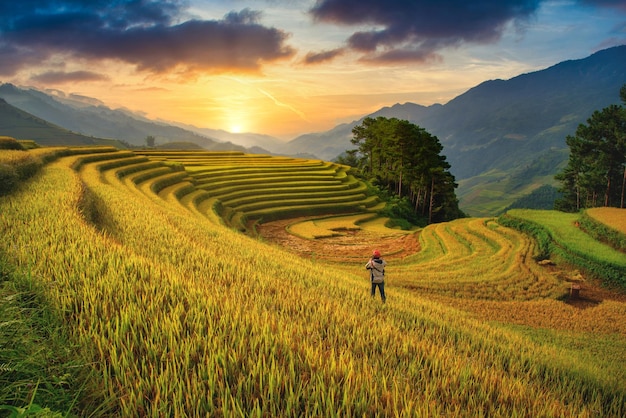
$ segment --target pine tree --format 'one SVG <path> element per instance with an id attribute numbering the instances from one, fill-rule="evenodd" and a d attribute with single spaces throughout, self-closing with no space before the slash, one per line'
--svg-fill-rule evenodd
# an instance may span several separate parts
<path id="1" fill-rule="evenodd" d="M 601 206 L 624 207 L 624 189 L 626 185 L 626 107 L 618 105 L 611 105 L 600 111 L 595 111 L 585 124 L 579 125 L 574 136 L 568 135 L 565 142 L 570 148 L 570 155 L 567 166 L 554 177 L 561 182 L 562 186 L 559 190 L 564 196 L 557 201 L 555 207 L 564 211 L 577 211 L 584 208 Z M 626 84 L 620 89 L 620 97 L 626 105 Z"/>
<path id="2" fill-rule="evenodd" d="M 413 205 L 415 212 L 427 219 L 429 223 L 450 220 L 464 216 L 458 207 L 458 200 L 454 192 L 457 185 L 453 176 L 449 171 L 450 165 L 441 153 L 443 148 L 437 137 L 432 135 L 422 128 L 405 120 L 394 118 L 377 117 L 364 119 L 361 125 L 354 127 L 352 143 L 359 148 L 348 152 L 356 161 L 364 176 L 377 184 L 382 185 L 398 198 L 407 197 Z"/>

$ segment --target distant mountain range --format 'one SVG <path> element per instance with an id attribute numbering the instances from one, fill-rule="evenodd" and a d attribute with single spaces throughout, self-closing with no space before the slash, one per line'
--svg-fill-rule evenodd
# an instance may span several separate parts
<path id="1" fill-rule="evenodd" d="M 457 192 L 462 210 L 473 216 L 494 216 L 516 201 L 542 186 L 555 184 L 554 176 L 566 163 L 569 151 L 565 143 L 565 136 L 574 134 L 578 125 L 586 122 L 593 112 L 612 104 L 619 104 L 619 90 L 626 82 L 626 46 L 619 46 L 598 52 L 584 59 L 563 62 L 543 70 L 521 75 L 511 79 L 486 81 L 443 105 L 422 106 L 414 103 L 397 104 L 363 117 L 385 116 L 408 120 L 424 128 L 439 139 L 459 185 Z M 33 139 L 47 145 L 64 143 L 66 137 L 57 133 L 42 141 L 29 130 L 26 135 L 13 130 L 6 106 L 11 105 L 40 119 L 57 129 L 63 128 L 94 142 L 94 138 L 123 141 L 132 145 L 144 145 L 147 135 L 155 136 L 157 144 L 191 142 L 212 150 L 244 150 L 251 152 L 311 156 L 330 161 L 354 146 L 350 143 L 352 128 L 361 123 L 363 119 L 340 125 L 328 131 L 302 135 L 286 143 L 270 136 L 250 133 L 240 134 L 176 123 L 149 120 L 142 115 L 123 109 L 110 109 L 96 99 L 43 92 L 4 84 L 0 86 L 0 97 L 6 101 L 0 108 L 0 134 L 25 139 Z"/>
<path id="2" fill-rule="evenodd" d="M 384 108 L 368 116 L 394 117 L 411 121 L 437 136 L 444 147 L 443 151 L 459 184 L 457 191 L 461 208 L 472 216 L 494 216 L 515 201 L 543 185 L 555 185 L 554 176 L 568 160 L 569 150 L 565 143 L 566 135 L 574 135 L 578 125 L 586 122 L 593 112 L 613 104 L 620 104 L 619 91 L 626 82 L 626 45 L 600 51 L 584 59 L 562 62 L 547 69 L 518 76 L 509 80 L 493 80 L 482 83 L 444 105 L 437 104 L 427 107 L 409 103 Z M 340 125 L 327 132 L 303 135 L 289 142 L 283 152 L 309 152 L 326 159 L 332 158 L 343 150 L 355 148 L 350 142 L 352 127 L 361 123 L 362 119 L 349 124 Z"/>
<path id="3" fill-rule="evenodd" d="M 1 84 L 0 89 L 0 97 L 13 106 L 60 127 L 75 133 L 91 137 L 120 140 L 134 146 L 145 145 L 147 136 L 154 136 L 157 144 L 164 144 L 172 142 L 180 143 L 191 142 L 210 150 L 245 150 L 245 147 L 216 139 L 172 125 L 146 119 L 142 115 L 123 109 L 110 109 L 96 99 L 81 97 L 70 97 L 49 94 L 33 89 L 23 89 L 10 84 Z M 6 125 L 0 125 L 3 135 L 13 136 L 11 132 Z M 41 144 L 52 145 L 62 145 L 63 140 L 59 139 L 59 143 L 52 144 L 49 139 Z M 40 138 L 33 136 L 24 139 L 32 139 L 39 142 Z"/>
<path id="4" fill-rule="evenodd" d="M 7 103 L 4 99 L 0 98 L 0 135 L 5 136 L 9 136 L 20 139 L 35 139 L 38 144 L 45 146 L 59 145 L 60 144 L 70 146 L 95 145 L 105 145 L 123 148 L 124 144 L 116 140 L 97 138 L 79 134 L 69 131 L 21 110 Z"/>

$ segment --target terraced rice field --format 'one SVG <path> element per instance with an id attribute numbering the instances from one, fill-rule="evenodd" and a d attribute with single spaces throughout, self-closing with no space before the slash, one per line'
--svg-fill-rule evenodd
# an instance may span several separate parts
<path id="1" fill-rule="evenodd" d="M 16 193 L 0 198 L 0 253 L 10 256 L 14 268 L 46 289 L 46 299 L 63 320 L 75 351 L 89 375 L 83 389 L 102 403 L 89 411 L 95 416 L 355 416 L 535 417 L 539 416 L 614 417 L 626 414 L 626 321 L 626 300 L 618 293 L 600 293 L 592 305 L 580 306 L 566 298 L 572 274 L 565 266 L 540 266 L 535 260 L 535 240 L 490 218 L 461 219 L 412 231 L 390 230 L 376 212 L 382 205 L 344 166 L 314 160 L 248 155 L 239 153 L 129 152 L 103 148 L 72 152 L 47 166 Z M 375 247 L 387 258 L 387 304 L 369 297 L 369 282 L 363 266 Z M 25 405 L 31 391 L 21 388 Z"/>
<path id="2" fill-rule="evenodd" d="M 183 164 L 189 175 L 189 180 L 196 188 L 206 192 L 202 199 L 206 201 L 201 210 L 214 210 L 225 224 L 245 232 L 253 231 L 256 223 L 266 221 L 303 215 L 316 215 L 328 213 L 375 211 L 381 208 L 381 203 L 377 197 L 369 195 L 365 185 L 350 174 L 348 167 L 318 160 L 238 153 L 186 152 L 170 152 L 148 151 L 140 153 L 152 160 Z M 182 192 L 176 198 L 182 198 Z"/>
<path id="3" fill-rule="evenodd" d="M 539 301 L 567 299 L 572 283 L 580 273 L 571 268 L 560 269 L 539 265 L 534 258 L 537 252 L 533 239 L 527 235 L 499 225 L 494 218 L 473 218 L 433 225 L 418 231 L 405 231 L 384 227 L 386 219 L 377 216 L 375 210 L 382 207 L 380 202 L 363 194 L 365 186 L 347 173 L 347 167 L 315 160 L 237 153 L 151 151 L 129 160 L 123 153 L 123 163 L 118 159 L 97 168 L 106 173 L 111 165 L 115 176 L 136 187 L 148 196 L 153 195 L 219 223 L 247 232 L 287 249 L 301 257 L 331 262 L 357 275 L 363 263 L 374 248 L 379 249 L 394 265 L 392 281 L 394 286 L 457 305 L 459 301 L 473 301 L 478 310 L 494 311 L 486 306 L 490 303 Z M 585 293 L 587 297 L 571 304 L 596 304 L 606 298 L 614 299 L 597 286 L 588 284 Z M 183 164 L 185 171 L 172 171 L 172 165 Z M 347 205 L 337 205 L 336 196 Z M 340 215 L 345 210 L 357 213 Z M 554 322 L 562 321 L 560 312 Z"/>
<path id="4" fill-rule="evenodd" d="M 394 286 L 438 297 L 502 302 L 556 299 L 568 294 L 575 271 L 559 271 L 539 265 L 533 257 L 537 252 L 533 240 L 527 235 L 499 225 L 494 218 L 469 218 L 447 223 L 431 225 L 419 231 L 405 231 L 384 227 L 385 219 L 375 214 L 383 205 L 374 197 L 365 195 L 366 186 L 349 174 L 347 167 L 323 161 L 232 152 L 199 152 L 145 151 L 134 153 L 116 151 L 80 157 L 78 165 L 92 163 L 105 179 L 116 179 L 152 198 L 157 198 L 218 223 L 247 232 L 279 245 L 302 257 L 333 262 L 350 269 L 361 265 L 375 247 L 394 263 Z M 344 211 L 354 212 L 347 215 L 340 215 Z M 546 214 L 536 213 L 540 219 Z"/>

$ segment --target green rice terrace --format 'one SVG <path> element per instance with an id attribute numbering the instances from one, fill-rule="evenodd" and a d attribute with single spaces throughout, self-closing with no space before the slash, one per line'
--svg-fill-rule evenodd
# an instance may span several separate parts
<path id="1" fill-rule="evenodd" d="M 622 417 L 626 415 L 626 297 L 625 210 L 590 210 L 575 215 L 549 211 L 512 210 L 498 218 L 466 218 L 409 230 L 391 228 L 380 213 L 385 205 L 347 166 L 318 160 L 227 152 L 145 150 L 124 152 L 111 147 L 59 148 L 0 150 L 0 233 L 0 417 L 32 413 L 54 416 L 372 417 Z M 379 249 L 386 261 L 386 303 L 369 296 L 370 284 L 365 264 L 374 249 Z"/>

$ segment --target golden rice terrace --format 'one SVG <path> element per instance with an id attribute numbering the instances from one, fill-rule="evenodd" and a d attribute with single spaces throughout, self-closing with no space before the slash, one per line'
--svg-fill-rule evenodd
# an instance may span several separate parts
<path id="1" fill-rule="evenodd" d="M 469 218 L 408 231 L 388 228 L 379 213 L 384 204 L 345 166 L 317 160 L 236 153 L 156 151 L 119 151 L 109 147 L 0 152 L 2 169 L 13 170 L 42 157 L 46 162 L 37 173 L 0 199 L 0 253 L 8 271 L 0 283 L 23 281 L 40 290 L 45 305 L 72 346 L 66 353 L 82 372 L 71 380 L 76 367 L 67 368 L 65 387 L 78 387 L 76 401 L 65 409 L 45 400 L 45 392 L 62 384 L 52 368 L 48 377 L 33 382 L 17 367 L 0 368 L 0 382 L 11 391 L 0 389 L 0 408 L 26 408 L 29 403 L 80 416 L 244 416 L 318 417 L 322 416 L 457 417 L 620 417 L 626 415 L 626 300 L 622 291 L 600 286 L 600 280 L 566 260 L 586 251 L 576 236 L 588 233 L 560 214 L 512 212 L 506 227 L 504 218 Z M 387 304 L 370 298 L 368 276 L 363 267 L 374 247 L 380 249 L 389 264 L 386 273 Z M 598 244 L 589 250 L 595 264 L 617 272 L 626 267 L 626 255 L 614 247 L 586 236 Z M 529 225 L 559 240 L 563 256 L 539 264 L 543 242 L 522 228 Z M 0 318 L 0 333 L 13 336 L 18 323 Z M 15 364 L 9 347 L 0 345 L 0 364 Z M 4 306 L 21 307 L 18 296 L 6 296 Z M 581 285 L 579 300 L 569 297 L 573 282 Z"/>

